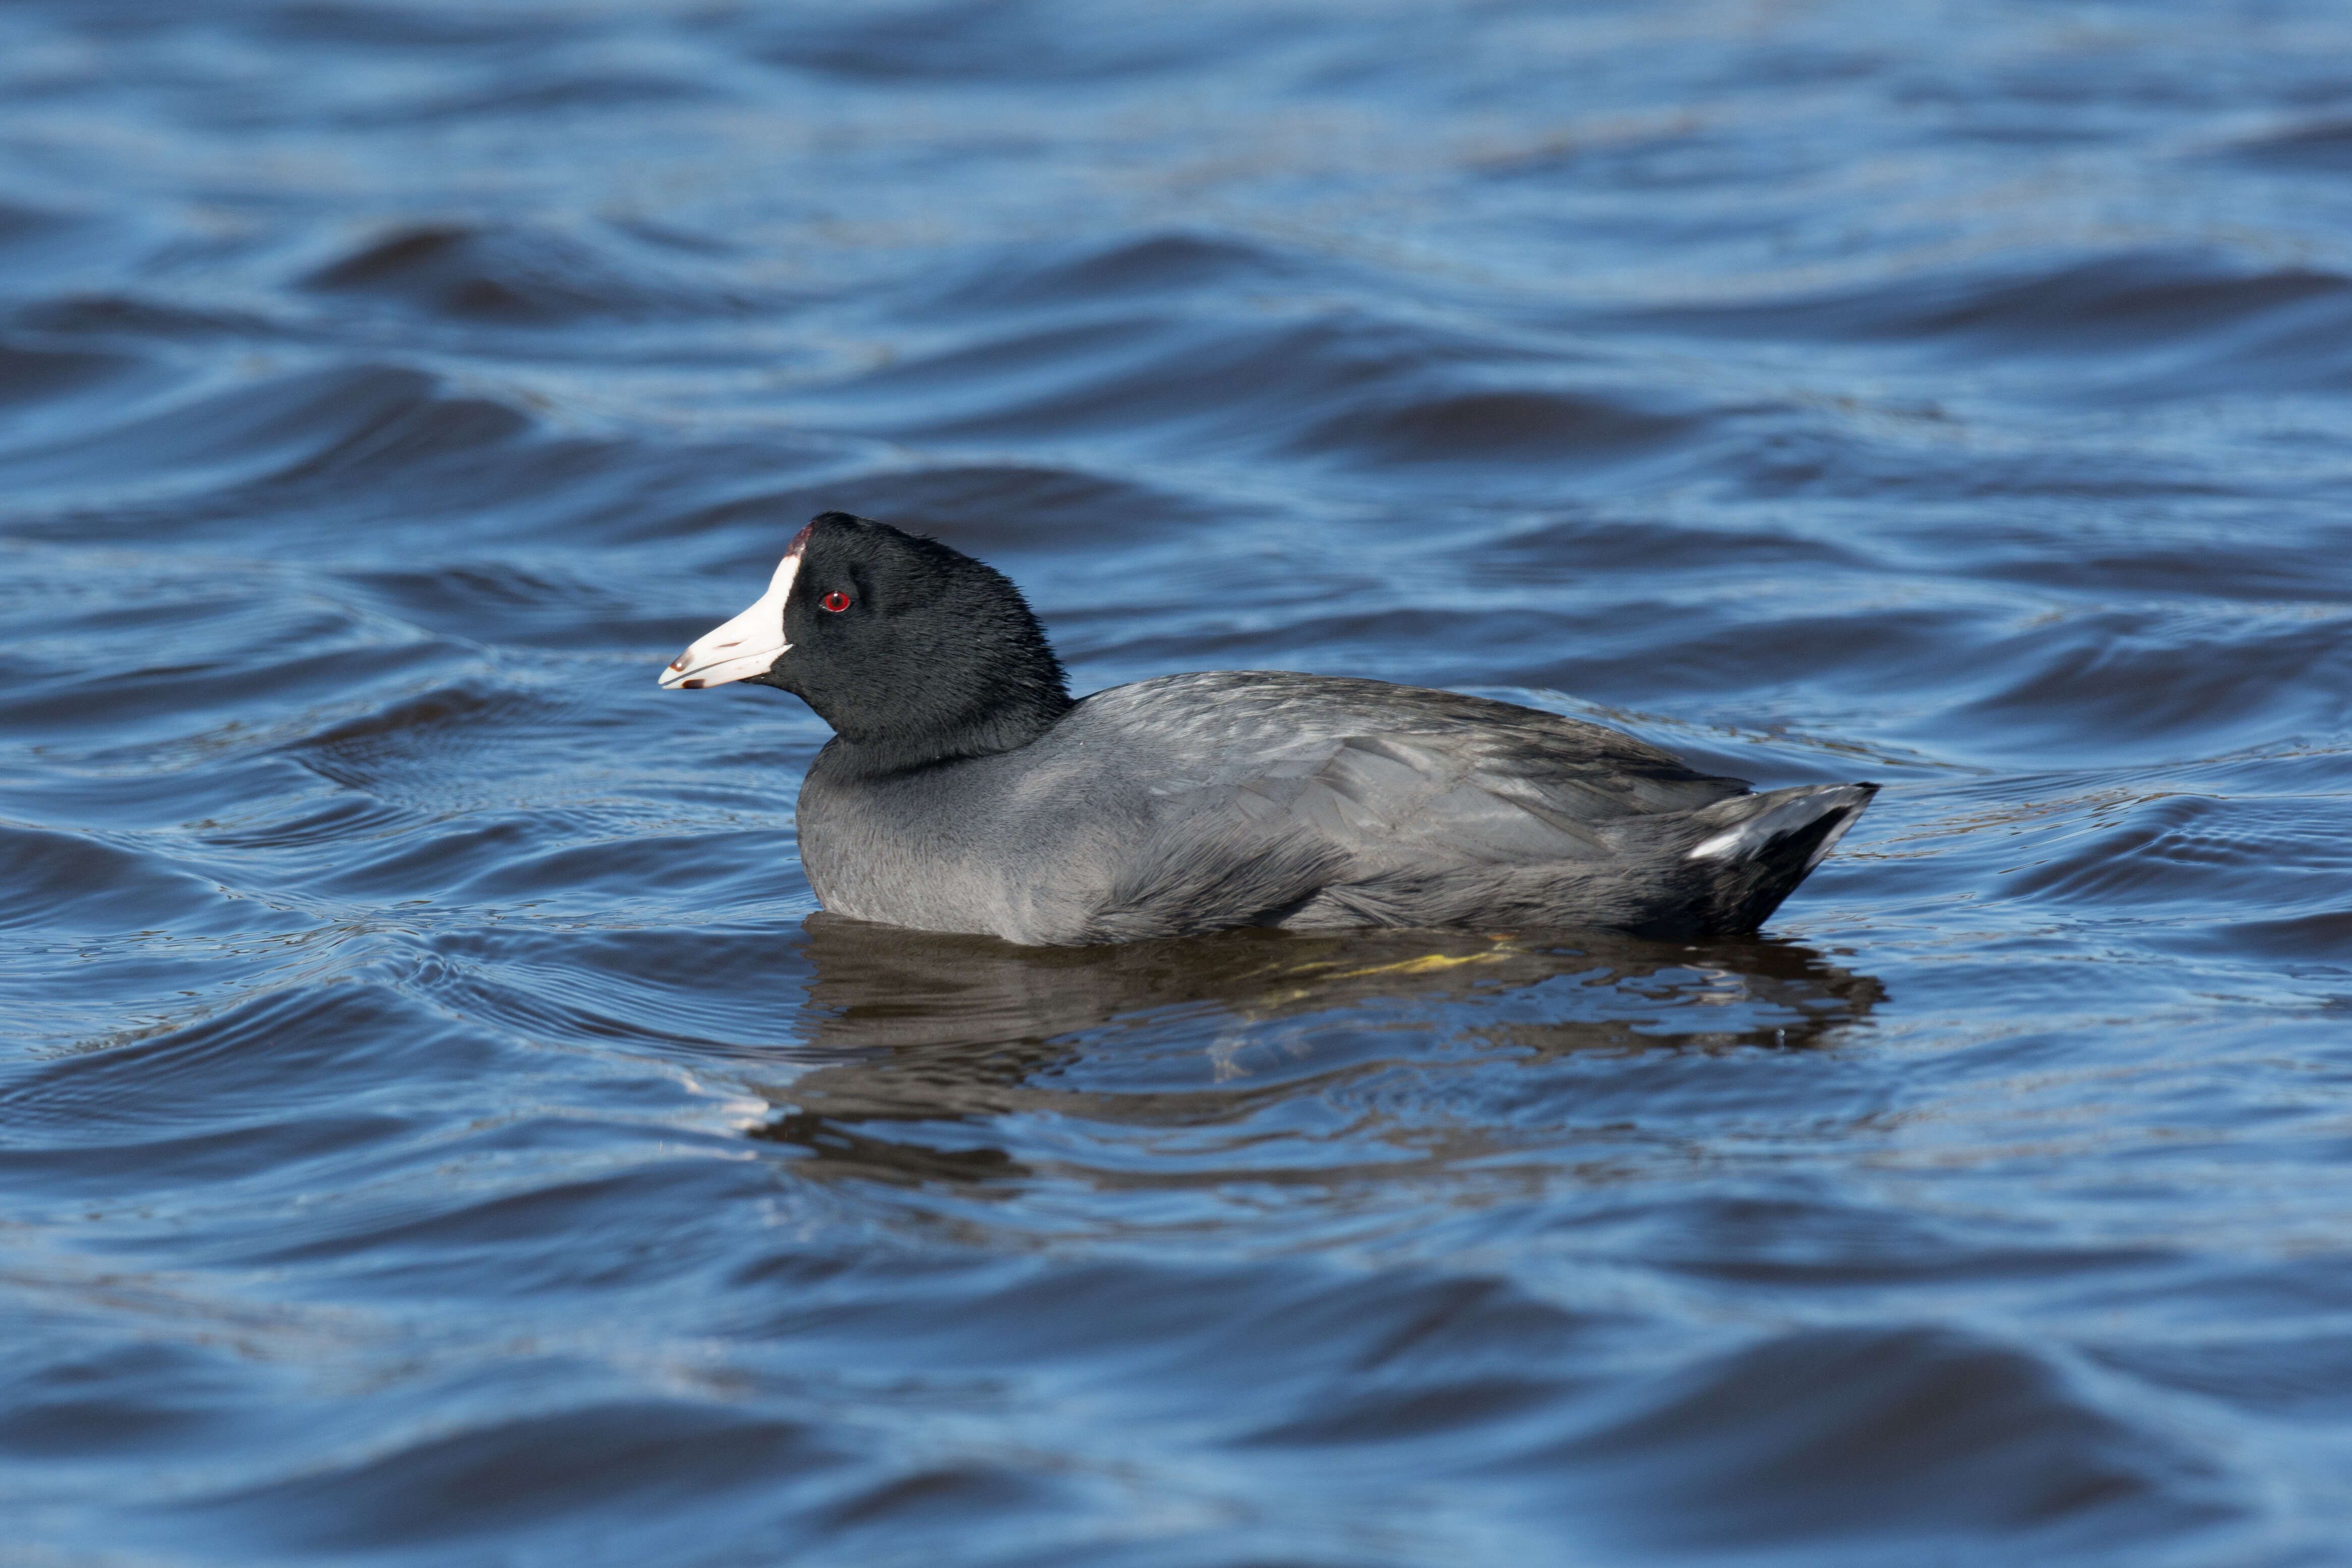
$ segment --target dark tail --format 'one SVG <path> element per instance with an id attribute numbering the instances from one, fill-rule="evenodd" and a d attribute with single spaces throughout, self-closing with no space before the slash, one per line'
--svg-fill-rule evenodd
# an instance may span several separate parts
<path id="1" fill-rule="evenodd" d="M 1721 932 L 1748 932 L 1760 925 L 1826 856 L 1881 789 L 1874 782 L 1800 787 L 1740 799 L 1736 821 L 1717 827 L 1729 802 L 1707 811 L 1714 831 L 1686 853 L 1694 861 L 1715 863 L 1715 927 Z"/>

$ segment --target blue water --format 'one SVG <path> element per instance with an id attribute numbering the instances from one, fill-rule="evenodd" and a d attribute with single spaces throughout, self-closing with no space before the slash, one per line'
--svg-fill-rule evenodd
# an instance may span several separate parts
<path id="1" fill-rule="evenodd" d="M 1312 1568 L 1739 1563 L 2263 1568 L 2352 1562 L 2352 10 L 2305 3 L 1192 4 L 16 0 L 0 21 L 0 1563 L 30 1568 L 297 1563 Z M 1040 951 L 827 921 L 797 871 L 792 801 L 823 726 L 773 691 L 659 692 L 660 665 L 753 596 L 801 521 L 838 507 L 938 534 L 1023 582 L 1085 690 L 1186 668 L 1298 668 L 1465 689 L 1601 719 L 1767 786 L 1874 778 L 1886 793 L 1759 939 L 1693 947 L 1544 933 L 1281 935 Z"/>

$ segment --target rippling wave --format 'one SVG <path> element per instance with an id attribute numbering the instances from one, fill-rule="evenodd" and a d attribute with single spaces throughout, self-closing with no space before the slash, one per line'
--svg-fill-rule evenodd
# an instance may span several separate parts
<path id="1" fill-rule="evenodd" d="M 2344 1127 L 2352 1108 L 2352 537 L 2344 519 L 2352 385 L 2351 21 L 2329 5 L 1206 4 L 1148 11 L 1077 0 L 460 6 L 437 0 L 28 0 L 0 14 L 0 985 L 14 1028 L 0 1070 L 0 1563 L 1367 1564 L 1633 1563 L 2309 1564 L 2347 1559 Z M 808 514 L 837 507 L 938 533 L 1027 585 L 1084 689 L 1192 667 L 1297 667 L 1469 690 L 1612 723 L 1759 784 L 1883 779 L 1874 811 L 1760 938 L 1687 947 L 1576 932 L 1277 934 L 1051 951 L 870 928 L 819 914 L 797 867 L 792 801 L 824 727 L 765 692 L 659 693 L 661 662 L 741 601 Z"/>

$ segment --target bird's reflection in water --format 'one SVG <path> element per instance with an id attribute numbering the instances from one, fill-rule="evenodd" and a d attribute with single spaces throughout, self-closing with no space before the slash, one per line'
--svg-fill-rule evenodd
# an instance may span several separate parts
<path id="1" fill-rule="evenodd" d="M 795 1059 L 809 1064 L 794 1080 L 762 1089 L 779 1111 L 754 1136 L 798 1145 L 815 1162 L 807 1174 L 854 1174 L 903 1182 L 974 1181 L 1024 1173 L 1003 1148 L 913 1133 L 1037 1112 L 1161 1126 L 1226 1121 L 1270 1092 L 1296 1092 L 1330 1071 L 1374 1068 L 1360 1044 L 1365 1031 L 1384 1031 L 1386 1061 L 1427 1053 L 1430 1043 L 1471 1048 L 1500 1061 L 1554 1060 L 1572 1052 L 1745 1048 L 1809 1049 L 1863 1020 L 1885 993 L 1875 979 L 1840 968 L 1816 949 L 1765 937 L 1694 945 L 1646 941 L 1606 933 L 1388 930 L 1309 934 L 1265 929 L 1092 947 L 1023 947 L 983 937 L 919 933 L 817 914 L 807 922 L 802 955 L 811 968 Z M 1087 1087 L 1079 1070 L 1126 1051 L 1152 1058 L 1140 1080 Z M 1360 1045 L 1326 1068 L 1315 1061 L 1318 1023 L 1355 1031 Z M 1245 1047 L 1278 1040 L 1251 1066 Z"/>

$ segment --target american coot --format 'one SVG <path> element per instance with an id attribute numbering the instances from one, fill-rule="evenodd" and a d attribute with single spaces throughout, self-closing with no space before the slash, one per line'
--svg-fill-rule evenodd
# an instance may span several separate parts
<path id="1" fill-rule="evenodd" d="M 1269 671 L 1167 675 L 1075 699 L 1040 623 L 1007 577 L 945 545 L 844 512 L 824 512 L 795 536 L 762 597 L 688 649 L 659 678 L 670 689 L 749 681 L 798 695 L 836 731 L 807 773 L 797 812 L 803 865 L 826 909 L 868 921 L 1047 946 L 1114 942 L 1244 926 L 1603 926 L 1652 936 L 1687 937 L 1754 929 L 1819 862 L 1877 791 L 1868 782 L 1753 792 L 1740 780 L 1695 773 L 1668 753 L 1607 728 L 1505 703 L 1372 681 Z"/>

